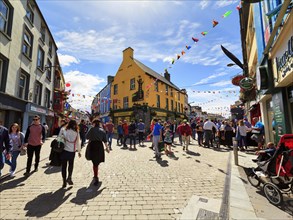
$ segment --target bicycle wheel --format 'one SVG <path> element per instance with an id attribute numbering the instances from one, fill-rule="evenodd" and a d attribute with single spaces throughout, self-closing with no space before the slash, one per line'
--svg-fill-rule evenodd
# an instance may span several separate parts
<path id="1" fill-rule="evenodd" d="M 263 189 L 266 197 L 269 201 L 271 203 L 277 206 L 281 204 L 283 201 L 283 197 L 280 191 L 276 185 L 272 183 L 268 182 L 270 183 L 265 183 Z"/>
<path id="2" fill-rule="evenodd" d="M 252 174 L 247 175 L 247 178 L 251 185 L 255 187 L 258 187 L 260 184 L 261 183 L 258 177 L 255 173 L 250 173 Z"/>

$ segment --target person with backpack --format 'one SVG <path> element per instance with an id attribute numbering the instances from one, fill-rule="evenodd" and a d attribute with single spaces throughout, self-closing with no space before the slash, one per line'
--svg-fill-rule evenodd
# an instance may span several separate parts
<path id="1" fill-rule="evenodd" d="M 27 128 L 24 141 L 25 145 L 27 148 L 27 160 L 26 171 L 24 174 L 25 177 L 28 177 L 30 173 L 33 157 L 34 153 L 35 155 L 35 159 L 34 172 L 37 172 L 40 159 L 40 154 L 41 148 L 44 143 L 46 138 L 45 129 L 40 122 L 40 117 L 36 114 L 33 119 L 33 123 Z"/>
<path id="2" fill-rule="evenodd" d="M 61 171 L 63 182 L 62 188 L 65 188 L 68 182 L 69 185 L 73 185 L 72 176 L 74 164 L 74 160 L 76 152 L 77 151 L 78 152 L 78 156 L 81 157 L 81 141 L 78 129 L 78 125 L 76 121 L 74 120 L 70 120 L 66 127 L 62 128 L 60 132 L 59 137 L 61 137 L 64 139 L 65 143 L 64 149 L 61 154 L 61 167 L 62 173 Z M 68 166 L 68 178 L 67 175 L 67 164 Z"/>
<path id="3" fill-rule="evenodd" d="M 129 136 L 130 140 L 130 148 L 129 148 L 131 151 L 132 147 L 133 146 L 134 146 L 133 150 L 136 150 L 136 131 L 137 129 L 136 124 L 134 120 L 132 120 L 128 127 Z"/>

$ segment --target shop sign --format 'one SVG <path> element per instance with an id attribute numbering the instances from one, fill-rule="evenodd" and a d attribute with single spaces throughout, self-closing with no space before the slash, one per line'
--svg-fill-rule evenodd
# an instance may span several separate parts
<path id="1" fill-rule="evenodd" d="M 282 77 L 283 78 L 289 73 L 292 71 L 293 67 L 293 36 L 291 36 L 291 37 L 288 41 L 288 47 L 286 51 L 285 51 L 281 57 L 276 57 L 276 62 L 278 75 Z"/>
<path id="2" fill-rule="evenodd" d="M 246 90 L 250 90 L 252 89 L 254 85 L 253 84 L 253 79 L 249 77 L 247 77 L 243 78 L 241 81 L 240 79 L 239 85 L 242 89 Z"/>
<path id="3" fill-rule="evenodd" d="M 120 112 L 114 113 L 114 116 L 117 117 L 130 116 L 132 112 L 130 111 L 126 111 L 128 112 Z"/>
<path id="4" fill-rule="evenodd" d="M 167 113 L 163 112 L 157 112 L 157 115 L 156 116 L 162 117 L 166 117 L 167 115 Z"/>
<path id="5" fill-rule="evenodd" d="M 36 112 L 44 114 L 48 113 L 47 112 L 46 110 L 32 105 L 30 106 L 30 110 Z"/>

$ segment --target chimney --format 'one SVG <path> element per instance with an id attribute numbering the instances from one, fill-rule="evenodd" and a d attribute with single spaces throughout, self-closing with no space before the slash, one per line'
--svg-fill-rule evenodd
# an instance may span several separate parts
<path id="1" fill-rule="evenodd" d="M 126 48 L 123 52 L 123 60 L 127 60 L 130 59 L 128 58 L 133 59 L 133 49 L 130 47 Z"/>
<path id="2" fill-rule="evenodd" d="M 164 76 L 166 79 L 167 80 L 170 82 L 171 82 L 170 79 L 170 74 L 169 74 L 167 69 L 166 68 L 164 75 Z"/>
<path id="3" fill-rule="evenodd" d="M 108 75 L 107 78 L 107 84 L 109 84 L 114 81 L 114 76 L 112 76 Z"/>

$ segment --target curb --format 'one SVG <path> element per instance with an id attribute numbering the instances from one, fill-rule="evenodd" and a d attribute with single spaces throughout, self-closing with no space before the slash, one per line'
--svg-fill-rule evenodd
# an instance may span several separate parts
<path id="1" fill-rule="evenodd" d="M 230 198 L 230 214 L 229 219 L 259 219 L 256 215 L 253 207 L 241 177 L 239 172 L 238 167 L 234 162 L 234 156 L 232 156 L 231 163 L 231 177 Z"/>

